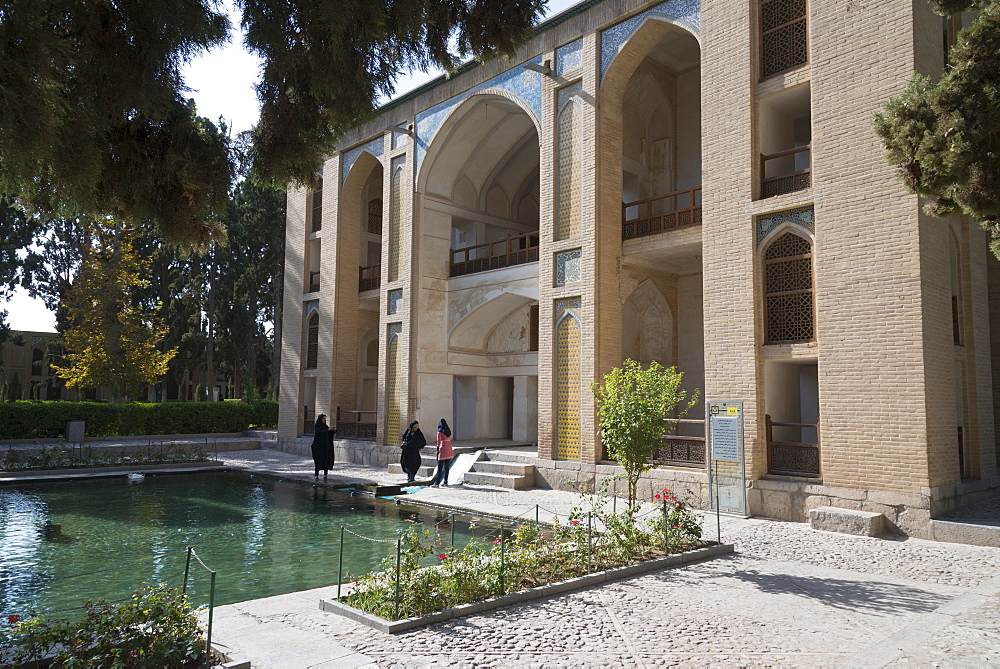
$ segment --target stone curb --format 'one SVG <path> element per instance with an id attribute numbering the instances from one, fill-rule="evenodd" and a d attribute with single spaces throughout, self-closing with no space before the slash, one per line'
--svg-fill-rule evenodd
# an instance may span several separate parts
<path id="1" fill-rule="evenodd" d="M 483 601 L 462 605 L 441 611 L 396 621 L 390 621 L 364 612 L 331 599 L 321 599 L 319 607 L 323 611 L 340 615 L 387 634 L 395 634 L 440 622 L 580 589 L 657 570 L 689 563 L 734 552 L 733 544 L 719 544 L 633 565 L 616 568 L 526 590 Z"/>
<path id="2" fill-rule="evenodd" d="M 0 471 L 0 482 L 11 482 L 25 480 L 76 478 L 106 476 L 124 473 L 139 472 L 161 473 L 166 472 L 193 472 L 209 470 L 227 470 L 232 468 L 219 461 L 204 461 L 206 462 L 175 463 L 106 467 L 84 467 L 55 470 L 29 470 L 10 472 Z"/>

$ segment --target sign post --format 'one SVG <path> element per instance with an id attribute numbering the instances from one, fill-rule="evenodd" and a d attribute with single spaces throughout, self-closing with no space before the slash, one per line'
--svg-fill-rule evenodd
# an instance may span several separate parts
<path id="1" fill-rule="evenodd" d="M 718 517 L 721 512 L 747 517 L 743 423 L 743 401 L 707 401 L 708 420 L 706 426 L 709 447 L 708 462 L 710 501 L 716 512 L 719 525 L 719 540 L 721 544 L 721 522 Z"/>

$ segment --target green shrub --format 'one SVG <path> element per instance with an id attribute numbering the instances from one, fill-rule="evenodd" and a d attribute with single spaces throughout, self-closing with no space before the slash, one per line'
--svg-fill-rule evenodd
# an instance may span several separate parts
<path id="1" fill-rule="evenodd" d="M 503 544 L 497 535 L 480 541 L 470 540 L 463 548 L 438 544 L 431 530 L 415 524 L 402 533 L 399 556 L 392 554 L 385 558 L 378 569 L 355 579 L 355 587 L 346 600 L 347 605 L 389 620 L 399 620 L 581 576 L 592 572 L 634 564 L 701 546 L 702 531 L 700 518 L 688 502 L 677 498 L 667 489 L 654 496 L 656 507 L 641 514 L 637 505 L 618 512 L 608 510 L 607 491 L 612 479 L 604 479 L 596 491 L 583 496 L 589 508 L 574 507 L 566 524 L 557 524 L 549 531 L 543 531 L 536 525 L 525 523 L 511 530 L 504 529 Z M 426 566 L 427 558 L 435 553 L 439 562 L 434 567 Z"/>
<path id="2" fill-rule="evenodd" d="M 203 656 L 204 647 L 198 622 L 185 596 L 170 588 L 147 586 L 135 592 L 130 600 L 118 603 L 109 603 L 102 600 L 95 603 L 86 602 L 86 615 L 81 620 L 48 620 L 40 617 L 23 620 L 11 615 L 0 635 L 0 649 L 5 651 L 4 662 L 12 660 L 12 666 L 33 665 L 32 661 L 53 658 L 52 667 L 178 667 Z"/>
<path id="3" fill-rule="evenodd" d="M 252 402 L 178 402 L 111 404 L 95 402 L 36 401 L 0 402 L 0 439 L 25 439 L 58 438 L 65 435 L 65 421 L 85 421 L 87 437 L 137 436 L 161 434 L 191 434 L 241 432 L 251 427 L 272 427 L 277 424 L 278 402 L 271 400 L 259 400 Z"/>

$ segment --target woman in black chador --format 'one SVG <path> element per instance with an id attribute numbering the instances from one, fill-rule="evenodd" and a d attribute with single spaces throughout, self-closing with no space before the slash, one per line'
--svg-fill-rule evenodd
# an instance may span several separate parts
<path id="1" fill-rule="evenodd" d="M 403 470 L 406 473 L 408 482 L 414 482 L 417 473 L 421 465 L 421 456 L 420 452 L 426 445 L 426 440 L 419 426 L 418 421 L 413 421 L 403 435 L 401 445 L 402 450 L 400 463 Z"/>
<path id="2" fill-rule="evenodd" d="M 317 479 L 321 469 L 326 480 L 328 472 L 334 465 L 333 437 L 338 430 L 331 428 L 327 425 L 325 414 L 320 414 L 317 418 L 314 430 L 314 436 L 311 447 L 312 454 L 314 461 L 315 476 Z"/>

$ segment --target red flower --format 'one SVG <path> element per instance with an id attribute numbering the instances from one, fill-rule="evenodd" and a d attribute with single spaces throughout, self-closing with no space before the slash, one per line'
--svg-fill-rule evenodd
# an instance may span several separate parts
<path id="1" fill-rule="evenodd" d="M 576 526 L 574 525 L 579 525 L 580 521 L 578 520 L 570 520 L 570 524 Z"/>
<path id="2" fill-rule="evenodd" d="M 21 619 L 22 618 L 18 615 L 9 615 L 7 618 L 7 622 L 12 625 L 17 624 Z"/>
<path id="3" fill-rule="evenodd" d="M 445 560 L 447 559 L 447 555 L 445 554 L 441 554 L 438 556 L 439 560 Z"/>
<path id="4" fill-rule="evenodd" d="M 661 494 L 656 494 L 654 498 L 658 500 L 661 499 Z"/>
<path id="5" fill-rule="evenodd" d="M 497 538 L 498 539 L 494 539 L 493 543 L 496 544 L 497 544 L 501 543 L 501 539 Z"/>

